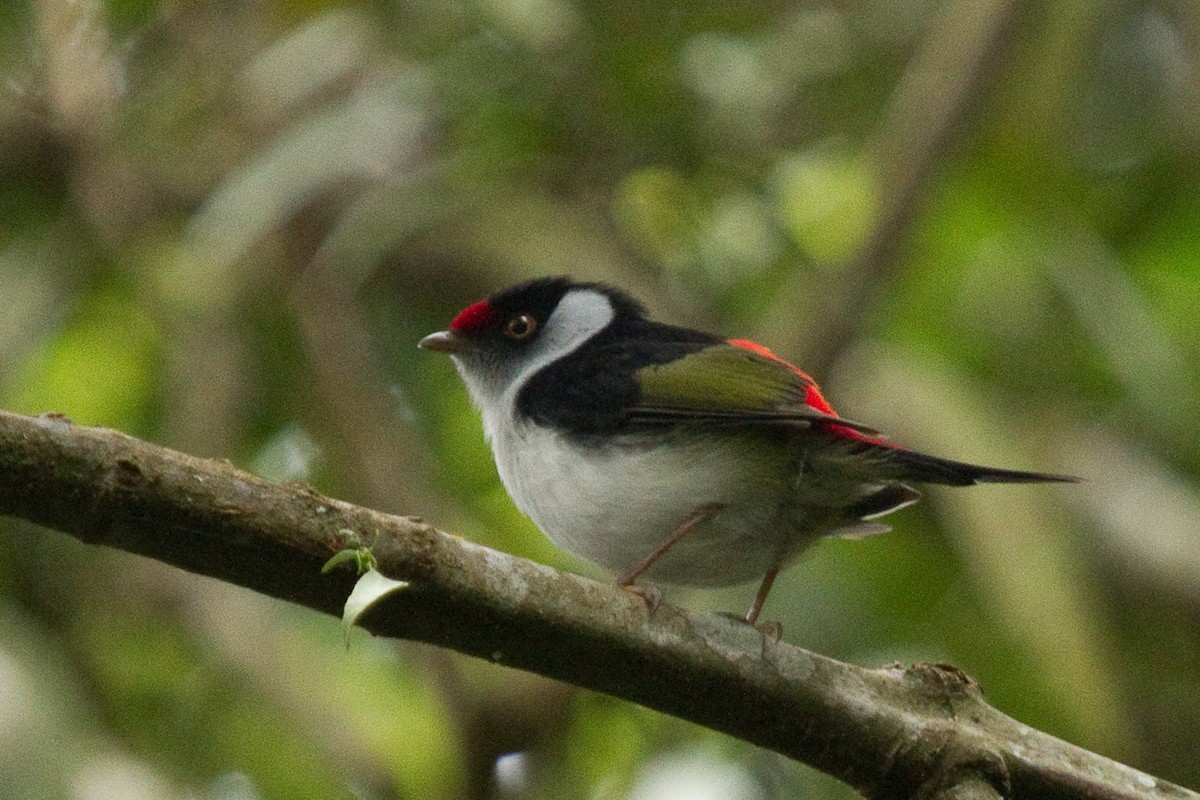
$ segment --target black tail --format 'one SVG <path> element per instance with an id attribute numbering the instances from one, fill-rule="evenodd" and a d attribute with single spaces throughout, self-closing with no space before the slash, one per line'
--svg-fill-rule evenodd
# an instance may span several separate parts
<path id="1" fill-rule="evenodd" d="M 888 461 L 898 467 L 898 479 L 915 482 L 962 486 L 984 483 L 1024 483 L 1079 482 L 1079 478 L 1063 475 L 1029 472 L 995 468 L 960 462 L 897 448 L 886 448 Z"/>

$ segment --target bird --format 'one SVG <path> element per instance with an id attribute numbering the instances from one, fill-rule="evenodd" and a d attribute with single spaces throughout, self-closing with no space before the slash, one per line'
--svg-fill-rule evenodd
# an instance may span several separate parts
<path id="1" fill-rule="evenodd" d="M 617 582 L 657 605 L 657 583 L 715 588 L 760 581 L 744 622 L 756 626 L 778 572 L 823 536 L 858 538 L 891 530 L 878 519 L 918 501 L 922 494 L 911 484 L 1050 483 L 1078 480 L 1069 476 L 982 466 L 915 452 L 887 439 L 875 429 L 839 416 L 810 376 L 763 345 L 652 320 L 638 300 L 614 286 L 555 275 L 522 282 L 465 307 L 445 329 L 422 338 L 420 348 L 449 355 L 480 414 L 501 481 L 517 507 L 557 546 L 620 575 Z"/>

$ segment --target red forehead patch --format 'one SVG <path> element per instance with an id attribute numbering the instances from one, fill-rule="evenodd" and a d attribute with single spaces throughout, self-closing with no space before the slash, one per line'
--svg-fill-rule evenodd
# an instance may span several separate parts
<path id="1" fill-rule="evenodd" d="M 487 301 L 480 301 L 464 309 L 452 320 L 450 328 L 455 331 L 469 332 L 483 328 L 495 318 L 495 311 Z"/>

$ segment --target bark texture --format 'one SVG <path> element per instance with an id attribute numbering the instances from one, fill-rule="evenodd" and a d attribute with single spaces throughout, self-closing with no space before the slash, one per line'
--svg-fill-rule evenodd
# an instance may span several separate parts
<path id="1" fill-rule="evenodd" d="M 373 547 L 381 573 L 412 583 L 368 612 L 363 625 L 375 634 L 424 641 L 617 696 L 725 732 L 830 773 L 872 798 L 1200 798 L 1196 794 L 1029 728 L 987 705 L 976 683 L 953 666 L 924 664 L 865 669 L 767 638 L 737 621 L 662 604 L 652 616 L 642 600 L 616 587 L 575 576 L 466 542 L 412 517 L 396 517 L 325 497 L 306 485 L 272 484 L 223 462 L 192 457 L 109 430 L 80 427 L 53 415 L 34 418 L 0 411 L 0 513 L 42 524 L 89 542 L 137 553 L 337 616 L 357 576 L 349 567 L 322 575 L 322 563 L 353 543 L 341 531 L 350 530 Z"/>

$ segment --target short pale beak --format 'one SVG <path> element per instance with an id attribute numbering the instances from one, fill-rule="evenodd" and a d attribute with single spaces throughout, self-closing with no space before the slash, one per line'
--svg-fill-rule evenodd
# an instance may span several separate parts
<path id="1" fill-rule="evenodd" d="M 475 344 L 469 339 L 450 330 L 434 332 L 426 336 L 419 343 L 420 348 L 432 351 L 452 354 L 475 348 Z"/>

